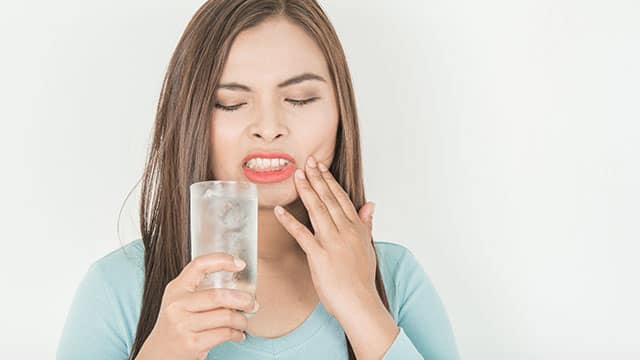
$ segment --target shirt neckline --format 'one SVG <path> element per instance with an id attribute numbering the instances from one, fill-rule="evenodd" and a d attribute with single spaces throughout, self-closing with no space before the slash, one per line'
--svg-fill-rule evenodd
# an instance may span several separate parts
<path id="1" fill-rule="evenodd" d="M 303 322 L 291 331 L 279 337 L 271 338 L 256 336 L 246 332 L 246 339 L 240 343 L 230 342 L 232 344 L 239 347 L 249 347 L 255 350 L 271 354 L 276 354 L 296 346 L 302 344 L 308 340 L 323 327 L 327 324 L 331 316 L 326 310 L 320 301 L 315 308 Z"/>
<path id="2" fill-rule="evenodd" d="M 286 334 L 279 337 L 269 338 L 256 336 L 246 332 L 246 339 L 239 343 L 231 341 L 227 342 L 234 346 L 242 348 L 248 347 L 255 351 L 273 355 L 303 344 L 311 338 L 328 323 L 332 317 L 320 301 L 319 301 L 313 310 L 301 324 Z M 141 238 L 133 242 L 133 245 L 138 247 L 144 253 L 144 245 Z"/>

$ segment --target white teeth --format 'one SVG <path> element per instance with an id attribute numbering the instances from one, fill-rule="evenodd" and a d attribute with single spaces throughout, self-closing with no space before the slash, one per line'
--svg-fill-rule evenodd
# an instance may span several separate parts
<path id="1" fill-rule="evenodd" d="M 265 169 L 278 168 L 287 165 L 290 161 L 280 158 L 273 158 L 269 159 L 257 158 L 253 158 L 247 162 L 246 167 L 253 169 Z"/>

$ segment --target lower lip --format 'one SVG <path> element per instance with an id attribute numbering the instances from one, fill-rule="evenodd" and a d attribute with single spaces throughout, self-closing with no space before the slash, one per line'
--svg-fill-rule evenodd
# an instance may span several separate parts
<path id="1" fill-rule="evenodd" d="M 286 166 L 279 170 L 271 171 L 257 171 L 250 169 L 246 167 L 243 167 L 244 174 L 251 182 L 264 184 L 265 183 L 274 183 L 283 181 L 291 177 L 295 170 L 295 167 L 293 163 L 286 164 Z"/>

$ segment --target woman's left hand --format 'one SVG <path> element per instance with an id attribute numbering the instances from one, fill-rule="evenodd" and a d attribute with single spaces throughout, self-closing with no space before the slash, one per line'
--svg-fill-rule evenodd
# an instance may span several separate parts
<path id="1" fill-rule="evenodd" d="M 372 234 L 372 216 L 375 204 L 368 202 L 357 212 L 349 197 L 324 164 L 320 163 L 309 157 L 306 166 L 306 173 L 297 169 L 294 182 L 300 197 L 308 212 L 314 233 L 283 208 L 279 206 L 275 208 L 276 216 L 284 227 L 297 241 L 306 254 L 313 283 L 320 300 L 330 314 L 339 319 L 349 314 L 361 313 L 363 306 L 383 307 L 375 285 L 376 258 L 371 240 Z"/>

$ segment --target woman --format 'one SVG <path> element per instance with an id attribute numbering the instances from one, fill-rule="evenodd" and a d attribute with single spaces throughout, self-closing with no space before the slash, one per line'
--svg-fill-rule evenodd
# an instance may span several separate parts
<path id="1" fill-rule="evenodd" d="M 345 57 L 335 31 L 315 0 L 215 0 L 204 3 L 189 23 L 171 59 L 159 100 L 153 140 L 143 178 L 141 212 L 141 238 L 116 250 L 92 264 L 75 295 L 58 348 L 58 359 L 322 359 L 458 359 L 457 348 L 444 307 L 420 264 L 407 248 L 393 243 L 373 241 L 371 231 L 373 203 L 365 201 L 361 166 L 359 136 L 354 96 Z M 190 260 L 188 198 L 189 184 L 210 179 L 253 181 L 258 186 L 259 218 L 258 274 L 256 298 L 236 290 L 224 289 L 195 290 L 195 285 L 207 272 L 241 270 L 230 254 L 214 253 Z M 297 168 L 295 176 L 268 178 L 280 166 L 260 158 L 288 158 Z M 255 314 L 250 319 L 236 309 Z"/>

